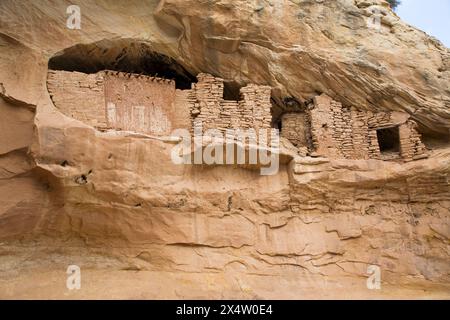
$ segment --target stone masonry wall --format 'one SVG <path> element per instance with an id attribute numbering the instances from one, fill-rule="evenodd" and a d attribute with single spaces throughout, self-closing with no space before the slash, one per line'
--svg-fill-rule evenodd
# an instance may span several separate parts
<path id="1" fill-rule="evenodd" d="M 385 159 L 380 151 L 377 134 L 377 129 L 395 127 L 399 128 L 400 149 L 399 157 L 406 161 L 409 161 L 426 157 L 426 149 L 417 130 L 417 125 L 407 114 L 396 112 L 372 112 L 359 110 L 353 107 L 343 107 L 341 103 L 335 101 L 325 95 L 314 98 L 314 108 L 310 110 L 311 128 L 311 133 L 313 145 L 313 152 L 319 155 L 334 158 L 359 159 Z"/>
<path id="2" fill-rule="evenodd" d="M 375 113 L 371 112 L 364 112 L 363 114 L 366 118 L 368 127 L 366 128 L 367 132 L 368 148 L 368 157 L 372 159 L 381 159 L 381 155 L 380 148 L 378 142 L 377 134 L 376 129 L 379 128 L 394 126 L 395 124 L 391 122 L 390 113 L 386 112 L 379 112 Z"/>
<path id="3" fill-rule="evenodd" d="M 404 160 L 409 161 L 422 158 L 426 155 L 426 149 L 424 145 L 421 141 L 421 136 L 417 130 L 417 124 L 406 115 L 393 112 L 379 112 L 377 113 L 367 112 L 369 151 L 369 158 L 379 159 L 382 158 L 379 148 L 376 130 L 382 128 L 397 126 L 399 127 L 400 149 L 400 155 Z"/>
<path id="4" fill-rule="evenodd" d="M 300 113 L 287 113 L 282 116 L 281 119 L 282 126 L 280 134 L 282 138 L 283 137 L 291 141 L 294 146 L 299 147 L 304 147 L 308 148 L 310 145 L 310 129 L 309 116 L 305 111 Z"/>
<path id="5" fill-rule="evenodd" d="M 159 78 L 119 72 L 114 72 L 110 71 L 105 73 L 105 90 L 107 117 L 107 123 L 109 128 L 119 130 L 132 131 L 150 134 L 170 134 L 173 125 L 172 122 L 176 115 L 176 110 L 174 105 L 175 95 L 175 82 L 170 80 Z"/>
<path id="6" fill-rule="evenodd" d="M 417 160 L 426 157 L 426 146 L 422 143 L 420 134 L 417 130 L 417 124 L 413 121 L 409 120 L 399 128 L 400 138 L 401 154 L 404 159 L 409 160 Z"/>
<path id="7" fill-rule="evenodd" d="M 333 117 L 331 110 L 331 105 L 332 99 L 327 96 L 323 95 L 315 97 L 314 102 L 314 108 L 310 111 L 311 131 L 311 136 L 314 153 L 320 155 L 332 158 L 340 158 L 343 156 L 335 140 L 334 141 L 335 131 Z"/>
<path id="8" fill-rule="evenodd" d="M 131 131 L 148 134 L 170 134 L 171 130 L 181 128 L 187 128 L 191 126 L 189 105 L 187 103 L 188 95 L 187 91 L 176 90 L 174 81 L 142 75 L 110 71 L 102 71 L 95 74 L 86 74 L 78 72 L 56 71 L 51 70 L 48 74 L 48 90 L 55 106 L 64 114 L 101 130 L 111 129 Z"/>
<path id="9" fill-rule="evenodd" d="M 369 150 L 372 146 L 369 144 L 368 121 L 367 113 L 362 111 L 357 110 L 356 108 L 352 107 L 351 110 L 350 119 L 352 134 L 352 139 L 353 149 L 352 156 L 357 159 L 369 159 Z M 376 148 L 379 152 L 379 147 L 377 142 Z"/>
<path id="10" fill-rule="evenodd" d="M 263 129 L 271 129 L 271 105 L 270 100 L 271 88 L 266 86 L 260 86 L 252 84 L 240 89 L 242 99 L 239 101 L 223 100 L 223 93 L 224 87 L 222 79 L 206 74 L 198 74 L 198 83 L 194 84 L 188 98 L 193 125 L 201 122 L 202 127 L 204 132 L 209 129 L 216 129 L 224 133 L 228 129 L 248 129 L 253 128 L 257 131 Z"/>
<path id="11" fill-rule="evenodd" d="M 198 74 L 198 83 L 192 85 L 192 90 L 176 90 L 174 81 L 159 78 L 118 72 L 104 71 L 94 74 L 60 71 L 48 71 L 48 90 L 56 107 L 65 114 L 101 130 L 110 129 L 133 131 L 150 134 L 170 134 L 172 129 L 192 127 L 200 121 L 204 132 L 209 129 L 216 129 L 223 133 L 228 129 L 242 129 L 269 130 L 271 126 L 270 97 L 271 87 L 251 84 L 240 89 L 241 101 L 223 100 L 223 80 L 207 74 Z M 405 114 L 396 112 L 378 112 L 362 111 L 352 107 L 347 107 L 325 95 L 315 97 L 313 109 L 304 114 L 288 114 L 283 116 L 283 127 L 282 134 L 298 147 L 309 148 L 311 154 L 333 158 L 360 159 L 383 159 L 378 142 L 377 129 L 399 126 L 400 149 L 399 156 L 407 161 L 418 159 L 426 156 L 426 149 L 416 128 L 416 123 Z"/>
<path id="12" fill-rule="evenodd" d="M 330 104 L 331 111 L 331 115 L 333 120 L 331 125 L 332 133 L 332 137 L 335 143 L 334 146 L 337 150 L 337 154 L 338 154 L 345 158 L 349 159 L 354 158 L 354 150 L 352 130 L 352 125 L 351 108 L 343 107 L 342 104 L 336 101 L 332 100 Z"/>
<path id="13" fill-rule="evenodd" d="M 101 72 L 94 74 L 86 74 L 78 72 L 56 71 L 49 69 L 47 81 L 47 88 L 54 105 L 64 114 L 94 127 L 101 129 L 107 129 L 105 106 L 104 81 L 105 72 Z"/>

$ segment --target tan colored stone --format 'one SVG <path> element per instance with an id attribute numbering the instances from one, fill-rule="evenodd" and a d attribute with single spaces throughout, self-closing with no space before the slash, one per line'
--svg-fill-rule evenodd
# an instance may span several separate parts
<path id="1" fill-rule="evenodd" d="M 450 125 L 448 112 L 449 50 L 436 40 L 402 22 L 382 0 L 288 1 L 255 3 L 244 0 L 223 0 L 210 7 L 196 0 L 132 1 L 78 1 L 82 14 L 82 30 L 69 30 L 65 25 L 67 2 L 23 1 L 0 1 L 0 251 L 0 298 L 28 298 L 225 299 L 378 298 L 449 299 L 448 221 L 450 214 L 450 150 L 445 139 L 432 143 L 428 158 L 406 163 L 369 159 L 369 154 L 377 155 L 376 130 L 364 133 L 359 128 L 400 124 L 404 129 L 405 155 L 411 158 L 425 151 L 419 134 L 448 137 Z M 280 116 L 283 98 L 292 96 L 307 107 L 318 92 L 326 94 L 315 98 L 318 108 L 317 120 L 329 126 L 316 131 L 311 143 L 323 146 L 310 156 L 328 155 L 328 159 L 296 155 L 284 141 L 294 158 L 274 176 L 261 176 L 257 170 L 236 166 L 202 166 L 174 165 L 169 156 L 175 141 L 168 139 L 156 139 L 138 133 L 101 132 L 102 125 L 86 101 L 78 101 L 92 117 L 78 121 L 53 102 L 47 89 L 48 59 L 77 44 L 81 58 L 97 63 L 115 63 L 122 52 L 134 63 L 151 51 L 174 58 L 193 75 L 208 71 L 216 76 L 202 75 L 191 90 L 175 90 L 176 120 L 189 122 L 192 109 L 212 126 L 224 107 L 236 123 L 225 121 L 216 127 L 238 126 L 234 105 L 243 110 L 242 125 L 266 127 L 272 121 L 270 111 Z M 222 92 L 219 77 L 236 82 L 254 106 L 244 100 L 221 104 Z M 82 272 L 82 290 L 66 290 L 67 265 L 78 264 Z M 381 268 L 382 290 L 367 290 L 367 266 L 376 265 Z M 383 8 L 382 31 L 365 28 L 372 6 Z M 350 151 L 353 132 L 353 149 L 362 147 L 356 161 L 332 150 L 336 138 Z M 391 110 L 411 115 L 411 121 L 388 119 Z M 97 97 L 97 80 L 83 88 Z M 202 97 L 193 94 L 209 89 Z M 271 97 L 276 105 L 269 110 Z M 368 112 L 365 117 L 355 110 Z"/>

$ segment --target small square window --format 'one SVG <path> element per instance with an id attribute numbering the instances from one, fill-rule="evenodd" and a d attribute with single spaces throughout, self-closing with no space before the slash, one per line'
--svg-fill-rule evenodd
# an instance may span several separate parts
<path id="1" fill-rule="evenodd" d="M 377 137 L 380 150 L 382 156 L 394 157 L 398 157 L 400 154 L 400 148 L 399 127 L 397 126 L 395 127 L 385 128 L 377 130 Z"/>

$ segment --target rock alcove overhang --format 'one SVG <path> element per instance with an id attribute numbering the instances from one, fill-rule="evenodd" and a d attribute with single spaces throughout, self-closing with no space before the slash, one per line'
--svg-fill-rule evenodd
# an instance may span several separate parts
<path id="1" fill-rule="evenodd" d="M 90 74 L 96 73 L 103 70 L 109 70 L 140 74 L 175 80 L 177 89 L 191 89 L 191 84 L 197 82 L 196 75 L 202 72 L 205 72 L 224 79 L 224 100 L 239 100 L 239 89 L 249 83 L 246 82 L 239 82 L 234 79 L 229 79 L 213 72 L 205 70 L 194 70 L 181 61 L 151 47 L 148 43 L 132 40 L 105 40 L 89 44 L 78 44 L 63 50 L 55 54 L 49 59 L 48 66 L 49 70 L 75 71 Z"/>
<path id="2" fill-rule="evenodd" d="M 143 42 L 128 40 L 104 40 L 90 44 L 80 44 L 67 48 L 51 57 L 47 66 L 51 70 L 75 71 L 90 74 L 96 73 L 103 70 L 109 70 L 153 76 L 174 80 L 176 84 L 177 89 L 190 89 L 192 83 L 197 82 L 196 77 L 181 64 L 172 58 L 151 48 L 151 46 Z"/>
<path id="3" fill-rule="evenodd" d="M 239 100 L 239 89 L 251 82 L 232 78 L 206 70 L 198 70 L 194 69 L 180 59 L 174 58 L 154 48 L 146 42 L 129 39 L 111 40 L 105 39 L 94 43 L 75 45 L 56 53 L 49 59 L 48 66 L 49 70 L 73 71 L 91 74 L 104 70 L 118 71 L 159 77 L 174 80 L 177 88 L 183 90 L 190 89 L 192 84 L 197 82 L 196 75 L 203 71 L 224 79 L 224 100 Z M 280 89 L 273 89 L 271 99 L 274 128 L 284 112 L 290 112 L 304 109 L 305 103 L 291 96 L 282 96 Z M 229 70 L 227 74 L 234 74 L 236 70 Z"/>

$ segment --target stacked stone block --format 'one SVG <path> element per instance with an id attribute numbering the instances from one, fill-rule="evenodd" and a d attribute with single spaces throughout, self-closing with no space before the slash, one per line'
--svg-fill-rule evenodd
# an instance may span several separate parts
<path id="1" fill-rule="evenodd" d="M 202 125 L 203 134 L 207 129 L 217 129 L 223 134 L 229 129 L 254 129 L 257 134 L 261 131 L 266 135 L 271 128 L 271 118 L 270 87 L 251 84 L 241 89 L 241 101 L 223 100 L 223 80 L 207 74 L 198 74 L 198 83 L 192 85 L 192 90 L 181 91 L 186 103 L 186 115 L 180 112 L 180 104 L 174 82 L 166 79 L 109 71 L 103 71 L 96 74 L 87 74 L 76 72 L 48 71 L 48 90 L 55 106 L 65 114 L 99 129 L 131 130 L 140 132 L 168 134 L 173 120 L 178 128 L 183 121 L 178 118 L 184 118 L 191 123 L 191 130 L 197 125 Z M 292 141 L 298 148 L 307 149 L 311 155 L 317 155 L 333 158 L 360 159 L 383 159 L 378 142 L 377 129 L 398 126 L 399 130 L 400 157 L 406 161 L 421 159 L 426 156 L 426 149 L 417 130 L 416 123 L 403 114 L 394 116 L 391 112 L 369 112 L 343 106 L 326 95 L 316 97 L 311 107 L 304 113 L 284 115 L 282 135 Z M 111 121 L 110 109 L 114 111 L 115 121 Z"/>
<path id="2" fill-rule="evenodd" d="M 309 112 L 310 123 L 308 128 L 311 132 L 312 150 L 309 151 L 311 155 L 323 156 L 331 158 L 360 159 L 387 159 L 400 158 L 407 161 L 420 159 L 426 157 L 426 149 L 417 130 L 417 124 L 406 115 L 400 113 L 400 121 L 397 113 L 394 117 L 392 112 L 375 112 L 359 110 L 353 107 L 344 107 L 338 102 L 334 101 L 325 95 L 314 98 L 314 105 Z M 400 150 L 399 154 L 382 154 L 378 141 L 377 130 L 393 127 L 399 127 Z M 298 124 L 288 116 L 283 119 L 283 128 L 287 128 L 287 132 L 282 131 L 282 135 L 286 137 L 297 146 L 306 144 L 298 141 L 297 133 L 306 124 Z"/>
<path id="3" fill-rule="evenodd" d="M 311 139 L 309 119 L 307 112 L 297 112 L 295 113 L 288 113 L 284 114 L 281 118 L 282 128 L 280 133 L 282 137 L 287 139 L 292 142 L 293 145 L 300 148 L 305 147 L 310 150 L 311 146 Z"/>
<path id="4" fill-rule="evenodd" d="M 133 131 L 148 134 L 169 134 L 172 128 L 190 127 L 189 112 L 186 106 L 180 105 L 175 112 L 176 89 L 174 81 L 167 79 L 137 74 L 105 70 L 95 74 L 50 70 L 48 74 L 47 87 L 54 105 L 64 114 L 101 130 L 108 130 L 106 129 Z"/>
<path id="5" fill-rule="evenodd" d="M 105 72 L 101 72 L 94 74 L 87 74 L 76 72 L 49 70 L 47 81 L 47 88 L 54 105 L 64 114 L 99 129 L 107 129 L 105 105 L 104 80 Z"/>
<path id="6" fill-rule="evenodd" d="M 193 126 L 202 124 L 203 132 L 209 129 L 216 129 L 224 134 L 227 129 L 253 129 L 257 132 L 260 130 L 268 130 L 271 126 L 271 111 L 270 94 L 271 88 L 266 86 L 260 86 L 252 84 L 245 87 L 241 88 L 241 101 L 223 100 L 223 80 L 207 74 L 198 74 L 198 84 L 193 84 L 188 100 L 190 105 L 191 115 Z"/>
<path id="7" fill-rule="evenodd" d="M 368 130 L 367 131 L 368 126 L 367 122 L 368 120 L 366 112 L 360 111 L 353 107 L 351 109 L 351 122 L 352 128 L 351 126 L 353 137 L 352 139 L 353 143 L 353 157 L 357 159 L 368 159 L 369 155 Z"/>
<path id="8" fill-rule="evenodd" d="M 334 130 L 333 115 L 331 111 L 331 103 L 332 99 L 327 96 L 323 95 L 314 98 L 314 107 L 310 112 L 311 135 L 312 147 L 312 155 L 321 155 L 336 158 L 340 157 L 339 150 L 336 146 L 336 142 L 333 137 Z"/>
<path id="9" fill-rule="evenodd" d="M 173 107 L 175 96 L 175 82 L 171 80 L 167 79 L 136 74 L 112 71 L 105 71 L 105 77 L 104 88 L 106 100 L 106 107 L 108 128 L 116 130 L 133 131 L 148 134 L 170 134 L 173 124 L 178 127 L 180 121 L 177 121 L 177 115 Z"/>
<path id="10" fill-rule="evenodd" d="M 417 132 L 416 127 L 417 127 L 416 123 L 412 121 L 409 121 L 399 127 L 400 136 L 401 154 L 403 158 L 407 161 L 417 160 L 426 157 L 426 149 L 424 145 L 421 141 L 421 135 Z"/>
<path id="11" fill-rule="evenodd" d="M 196 113 L 191 113 L 193 120 L 195 119 L 197 123 L 201 123 L 204 131 L 211 129 L 217 129 L 223 126 L 223 124 L 219 122 L 221 109 L 220 106 L 220 102 L 223 96 L 223 82 L 212 76 L 207 74 L 199 74 L 198 79 L 198 83 L 194 84 L 192 89 L 193 91 L 194 102 L 191 108 Z"/>
<path id="12" fill-rule="evenodd" d="M 332 136 L 335 142 L 335 147 L 339 155 L 345 158 L 353 158 L 353 146 L 352 133 L 351 116 L 350 109 L 342 107 L 342 104 L 338 102 L 333 100 L 330 105 L 333 121 L 332 127 L 331 127 L 333 131 Z"/>
<path id="13" fill-rule="evenodd" d="M 377 112 L 375 113 L 370 111 L 366 113 L 367 121 L 367 126 L 368 148 L 368 157 L 371 159 L 383 159 L 380 151 L 380 147 L 378 142 L 377 131 L 375 131 L 379 128 L 392 126 L 393 124 L 391 121 L 390 113 L 386 112 Z"/>

